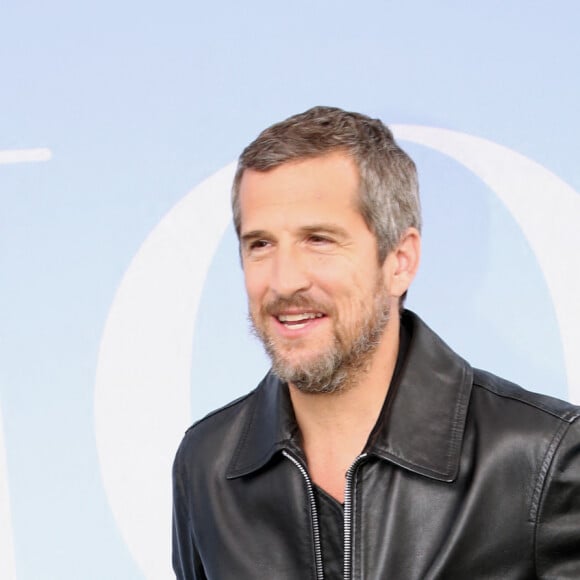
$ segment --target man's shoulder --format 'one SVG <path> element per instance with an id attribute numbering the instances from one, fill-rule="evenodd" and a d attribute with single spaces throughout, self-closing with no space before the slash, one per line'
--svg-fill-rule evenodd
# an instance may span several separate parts
<path id="1" fill-rule="evenodd" d="M 185 432 L 183 442 L 193 444 L 198 440 L 204 440 L 208 437 L 215 436 L 224 436 L 227 431 L 235 430 L 238 424 L 245 417 L 248 410 L 251 406 L 257 390 L 258 386 L 251 391 L 210 412 L 200 419 L 194 422 Z"/>
<path id="2" fill-rule="evenodd" d="M 248 414 L 251 410 L 258 387 L 250 392 L 209 413 L 192 424 L 186 431 L 179 446 L 176 456 L 175 466 L 184 465 L 191 467 L 193 466 L 208 465 L 216 460 L 225 459 L 225 451 L 234 449 L 241 437 L 247 423 Z"/>
<path id="3" fill-rule="evenodd" d="M 453 393 L 460 387 L 459 393 L 466 394 L 466 398 L 470 400 L 468 418 L 477 419 L 482 426 L 508 428 L 512 426 L 516 431 L 521 418 L 522 427 L 537 422 L 539 428 L 542 424 L 549 430 L 560 423 L 572 423 L 580 417 L 580 407 L 574 405 L 561 399 L 527 390 L 512 382 L 484 370 L 474 368 L 451 348 L 413 312 L 405 310 L 402 317 L 402 325 L 409 338 L 409 352 L 408 359 L 417 368 L 424 371 L 423 380 L 425 384 L 433 384 L 433 375 L 447 380 L 447 386 Z M 433 405 L 442 400 L 438 389 Z M 449 368 L 456 370 L 455 380 L 449 374 Z M 465 402 L 465 397 L 458 399 L 460 406 Z"/>
<path id="4" fill-rule="evenodd" d="M 580 407 L 558 398 L 528 390 L 510 381 L 480 369 L 473 369 L 473 392 L 474 404 L 477 405 L 479 400 L 485 400 L 487 405 L 492 405 L 494 412 L 500 415 L 505 414 L 514 417 L 518 414 L 537 418 L 542 421 L 572 423 L 580 417 Z"/>

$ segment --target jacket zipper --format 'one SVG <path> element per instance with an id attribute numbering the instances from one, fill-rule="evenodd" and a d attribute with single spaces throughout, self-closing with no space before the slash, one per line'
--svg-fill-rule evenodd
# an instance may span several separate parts
<path id="1" fill-rule="evenodd" d="M 367 453 L 363 453 L 356 458 L 348 469 L 346 476 L 345 492 L 344 497 L 344 562 L 343 574 L 344 580 L 351 580 L 352 574 L 352 544 L 353 512 L 353 490 L 354 478 L 357 469 L 362 462 L 367 457 Z"/>
<path id="2" fill-rule="evenodd" d="M 324 575 L 320 534 L 318 515 L 315 499 L 313 485 L 306 469 L 301 462 L 287 451 L 283 449 L 282 454 L 292 462 L 298 469 L 302 475 L 306 483 L 307 493 L 310 505 L 313 537 L 314 541 L 315 559 L 316 574 L 317 580 L 324 580 Z"/>

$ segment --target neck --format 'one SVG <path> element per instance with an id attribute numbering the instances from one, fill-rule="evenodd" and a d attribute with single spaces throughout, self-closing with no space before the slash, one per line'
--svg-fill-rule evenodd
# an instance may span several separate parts
<path id="1" fill-rule="evenodd" d="M 359 372 L 347 389 L 336 393 L 311 394 L 302 392 L 292 385 L 289 386 L 290 395 L 302 439 L 302 444 L 312 479 L 337 499 L 341 500 L 343 492 L 344 474 L 352 462 L 362 451 L 377 420 L 383 405 L 395 367 L 399 348 L 399 317 L 395 314 L 388 322 L 380 342 L 367 367 Z"/>

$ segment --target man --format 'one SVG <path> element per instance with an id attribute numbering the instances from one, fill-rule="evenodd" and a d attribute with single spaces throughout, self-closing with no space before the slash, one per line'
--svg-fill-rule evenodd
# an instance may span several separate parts
<path id="1" fill-rule="evenodd" d="M 415 166 L 380 121 L 334 108 L 317 107 L 266 129 L 241 155 L 233 189 L 233 209 L 253 327 L 272 360 L 272 369 L 255 391 L 197 422 L 185 435 L 174 464 L 174 567 L 178 580 L 311 579 L 481 579 L 580 578 L 580 409 L 561 401 L 531 393 L 471 366 L 446 346 L 417 316 L 401 307 L 419 264 L 421 223 Z"/>

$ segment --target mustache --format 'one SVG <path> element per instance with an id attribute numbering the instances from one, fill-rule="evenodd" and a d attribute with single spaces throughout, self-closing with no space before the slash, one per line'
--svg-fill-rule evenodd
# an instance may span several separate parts
<path id="1" fill-rule="evenodd" d="M 332 305 L 315 300 L 308 296 L 303 294 L 296 294 L 289 297 L 278 296 L 262 306 L 261 311 L 268 315 L 274 316 L 285 310 L 291 309 L 302 308 L 306 310 L 324 313 L 327 315 L 333 312 L 333 308 Z"/>

